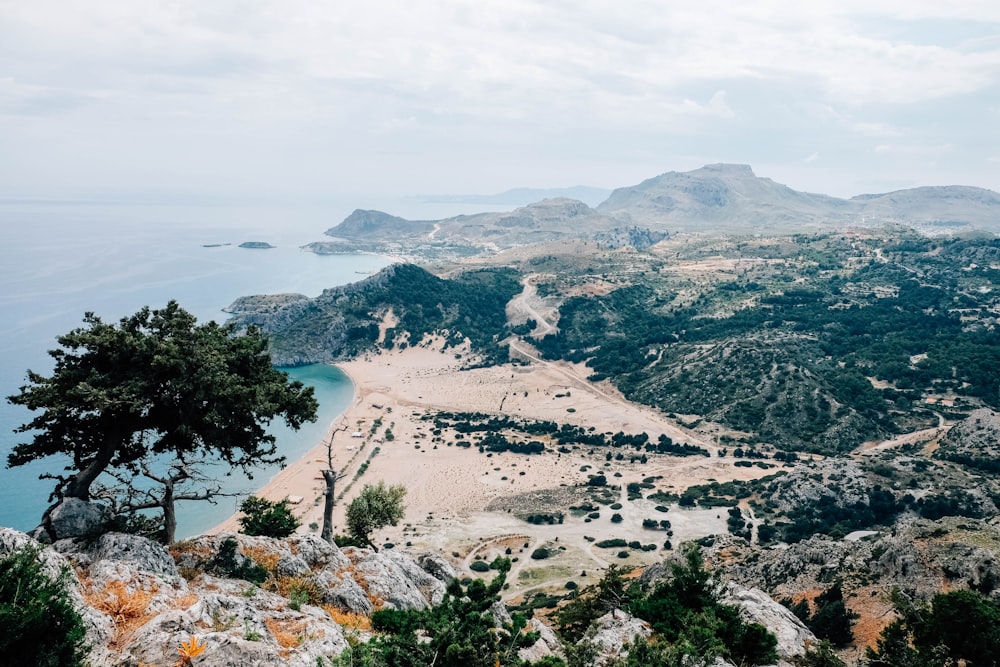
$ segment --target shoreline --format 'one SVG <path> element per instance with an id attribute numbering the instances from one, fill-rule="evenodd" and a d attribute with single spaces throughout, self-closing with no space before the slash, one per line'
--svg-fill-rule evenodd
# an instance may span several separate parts
<path id="1" fill-rule="evenodd" d="M 273 501 L 302 497 L 292 508 L 302 523 L 298 532 L 318 533 L 322 521 L 324 482 L 319 472 L 326 467 L 326 443 L 333 434 L 333 468 L 345 474 L 336 487 L 338 499 L 333 514 L 334 534 L 345 532 L 345 507 L 366 483 L 404 484 L 406 515 L 400 525 L 379 530 L 373 538 L 418 549 L 454 550 L 455 544 L 472 544 L 496 534 L 536 534 L 539 540 L 553 534 L 553 526 L 534 526 L 516 518 L 521 508 L 535 511 L 546 502 L 535 498 L 578 494 L 586 488 L 587 470 L 613 472 L 624 501 L 624 484 L 659 474 L 658 488 L 676 492 L 713 479 L 746 479 L 763 476 L 764 470 L 734 467 L 732 460 L 716 457 L 716 446 L 702 435 L 689 431 L 651 408 L 626 401 L 611 384 L 587 382 L 588 370 L 570 364 L 533 360 L 528 364 L 465 369 L 467 349 L 444 348 L 439 338 L 430 344 L 370 353 L 361 358 L 335 364 L 355 385 L 350 406 L 332 422 L 325 438 L 271 479 L 255 494 Z M 585 447 L 557 451 L 552 443 L 543 455 L 479 452 L 476 448 L 454 447 L 451 435 L 437 435 L 432 416 L 439 412 L 478 412 L 593 427 L 599 432 L 648 433 L 653 441 L 661 434 L 707 448 L 713 455 L 681 458 L 664 455 L 650 456 L 649 465 L 630 460 L 606 462 L 604 454 Z M 605 538 L 640 530 L 646 501 L 629 503 L 636 513 L 621 526 L 605 521 L 591 523 L 575 518 L 557 528 L 562 532 Z M 716 512 L 684 511 L 673 518 L 679 538 L 726 531 Z M 239 527 L 234 514 L 208 532 L 236 531 Z"/>

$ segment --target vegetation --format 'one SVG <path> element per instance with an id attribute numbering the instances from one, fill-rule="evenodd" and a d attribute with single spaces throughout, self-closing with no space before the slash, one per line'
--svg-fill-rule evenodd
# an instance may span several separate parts
<path id="1" fill-rule="evenodd" d="M 107 324 L 91 312 L 84 315 L 85 326 L 57 338 L 60 348 L 49 352 L 55 363 L 51 377 L 28 371 L 28 384 L 7 400 L 40 413 L 16 431 L 31 434 L 31 441 L 17 445 L 7 459 L 11 467 L 52 456 L 66 456 L 68 475 L 49 475 L 58 482 L 52 495 L 90 500 L 92 486 L 106 470 L 124 483 L 139 475 L 153 458 L 189 460 L 198 455 L 213 454 L 229 465 L 244 468 L 284 460 L 276 452 L 274 436 L 265 431 L 266 424 L 279 415 L 292 429 L 316 418 L 317 405 L 312 390 L 272 367 L 266 339 L 256 328 L 241 332 L 232 325 L 196 324 L 196 318 L 171 300 L 163 310 L 145 308 L 115 324 Z"/>
<path id="2" fill-rule="evenodd" d="M 684 664 L 683 655 L 705 659 L 722 657 L 737 665 L 775 664 L 777 639 L 761 625 L 743 621 L 736 607 L 719 603 L 714 593 L 715 584 L 710 574 L 704 569 L 700 554 L 696 548 L 686 550 L 684 564 L 674 564 L 671 579 L 646 590 L 636 583 L 627 583 L 622 570 L 611 566 L 600 583 L 588 589 L 557 612 L 556 618 L 560 632 L 567 641 L 575 643 L 585 636 L 587 629 L 595 619 L 615 608 L 621 608 L 650 623 L 653 629 L 655 642 L 637 643 L 635 657 L 629 656 L 628 665 L 657 664 Z M 663 663 L 669 657 L 676 658 Z"/>
<path id="3" fill-rule="evenodd" d="M 786 448 L 833 453 L 853 448 L 864 440 L 895 431 L 919 415 L 922 396 L 947 390 L 994 408 L 1000 407 L 1000 379 L 985 370 L 1000 359 L 1000 332 L 987 324 L 997 297 L 990 290 L 997 272 L 983 267 L 995 261 L 1000 244 L 994 239 L 951 240 L 909 244 L 873 239 L 862 245 L 832 235 L 800 238 L 770 245 L 732 242 L 734 256 L 786 257 L 794 266 L 795 277 L 766 267 L 747 269 L 755 275 L 703 287 L 693 301 L 684 300 L 671 285 L 655 280 L 631 281 L 605 295 L 568 297 L 560 308 L 559 331 L 538 342 L 545 357 L 587 362 L 597 379 L 610 378 L 628 397 L 672 412 L 700 414 Z M 874 388 L 869 376 L 891 384 L 887 389 Z"/>
<path id="4" fill-rule="evenodd" d="M 0 652 L 5 664 L 46 667 L 84 666 L 88 649 L 85 643 L 85 627 L 82 619 L 75 609 L 69 594 L 69 571 L 64 569 L 55 576 L 49 576 L 37 548 L 23 547 L 0 559 L 0 635 Z"/>
<path id="5" fill-rule="evenodd" d="M 386 485 L 381 481 L 374 485 L 366 484 L 356 498 L 348 505 L 346 513 L 347 526 L 350 536 L 362 542 L 377 552 L 377 548 L 371 539 L 371 533 L 390 524 L 394 526 L 403 518 L 405 511 L 403 499 L 407 490 L 401 485 Z"/>
<path id="6" fill-rule="evenodd" d="M 263 536 L 277 538 L 288 537 L 302 524 L 293 514 L 287 498 L 276 503 L 259 497 L 252 496 L 245 499 L 241 504 L 239 508 L 243 515 L 238 520 L 242 528 L 241 532 L 253 536 Z"/>
<path id="7" fill-rule="evenodd" d="M 793 604 L 791 600 L 786 598 L 780 602 L 786 606 L 820 639 L 829 641 L 835 647 L 843 648 L 853 640 L 852 625 L 857 616 L 848 610 L 845 605 L 840 582 L 836 582 L 833 586 L 819 594 L 814 601 L 815 611 L 811 610 L 808 602 L 804 600 Z"/>
<path id="8" fill-rule="evenodd" d="M 1000 605 L 975 591 L 957 590 L 935 595 L 929 605 L 910 602 L 897 592 L 893 598 L 900 617 L 883 630 L 875 649 L 866 649 L 866 660 L 870 667 L 922 667 L 926 665 L 963 664 L 990 666 L 1000 664 Z"/>
<path id="9" fill-rule="evenodd" d="M 522 667 L 523 663 L 516 654 L 519 649 L 532 644 L 538 639 L 537 633 L 525 632 L 526 618 L 515 613 L 510 623 L 497 622 L 490 609 L 500 596 L 510 564 L 508 559 L 499 559 L 490 565 L 500 573 L 488 585 L 477 579 L 464 586 L 456 580 L 450 585 L 443 601 L 431 609 L 418 611 L 380 610 L 372 615 L 372 628 L 381 633 L 365 644 L 357 644 L 333 660 L 334 667 L 361 665 L 373 667 Z M 562 662 L 540 661 L 536 667 L 554 667 Z"/>
<path id="10" fill-rule="evenodd" d="M 460 344 L 467 337 L 475 350 L 492 362 L 506 360 L 506 349 L 497 344 L 506 333 L 506 303 L 521 290 L 517 275 L 512 269 L 489 269 L 468 271 L 448 279 L 442 279 L 413 264 L 397 264 L 365 282 L 325 294 L 310 301 L 307 308 L 300 309 L 290 318 L 278 318 L 266 325 L 273 338 L 273 348 L 280 353 L 298 354 L 303 349 L 314 349 L 318 340 L 331 347 L 333 355 L 350 356 L 374 347 L 378 339 L 380 319 L 391 309 L 399 323 L 386 331 L 384 345 L 390 348 L 418 344 L 428 335 L 443 334 L 448 345 Z"/>

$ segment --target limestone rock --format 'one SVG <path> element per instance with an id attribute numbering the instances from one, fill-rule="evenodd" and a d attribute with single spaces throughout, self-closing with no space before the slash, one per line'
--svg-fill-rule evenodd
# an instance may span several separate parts
<path id="1" fill-rule="evenodd" d="M 763 591 L 755 588 L 746 589 L 731 583 L 726 586 L 720 602 L 737 606 L 745 620 L 762 625 L 775 635 L 778 641 L 776 649 L 780 659 L 787 662 L 793 662 L 795 658 L 804 655 L 807 643 L 814 643 L 817 637 L 789 610 L 775 601 Z"/>
<path id="2" fill-rule="evenodd" d="M 513 620 L 505 604 L 501 601 L 497 601 L 490 607 L 489 611 L 493 618 L 495 626 L 500 627 L 513 623 Z"/>
<path id="3" fill-rule="evenodd" d="M 372 550 L 350 547 L 345 550 L 345 554 L 352 560 L 355 571 L 367 582 L 366 593 L 379 599 L 388 607 L 403 610 L 411 609 L 420 610 L 428 608 L 433 600 L 442 598 L 446 588 L 441 581 L 432 577 L 420 568 L 409 558 L 391 551 L 373 552 Z"/>
<path id="4" fill-rule="evenodd" d="M 457 576 L 455 569 L 449 562 L 439 555 L 434 553 L 426 553 L 419 556 L 417 560 L 421 568 L 435 578 L 443 582 L 446 586 L 452 582 Z"/>
<path id="5" fill-rule="evenodd" d="M 529 632 L 539 632 L 539 638 L 533 645 L 518 650 L 518 657 L 523 661 L 534 662 L 548 656 L 564 657 L 562 644 L 551 628 L 536 618 L 531 618 L 528 622 L 525 629 Z"/>
<path id="6" fill-rule="evenodd" d="M 297 554 L 310 568 L 329 568 L 334 569 L 347 566 L 350 562 L 337 545 L 326 541 L 316 535 L 308 534 L 297 534 L 288 538 L 288 543 L 293 553 Z"/>
<path id="7" fill-rule="evenodd" d="M 653 633 L 648 623 L 621 610 L 616 609 L 595 620 L 592 627 L 596 629 L 596 633 L 590 640 L 600 651 L 599 665 L 623 654 L 624 645 L 634 642 L 638 638 L 647 638 Z"/>
<path id="8" fill-rule="evenodd" d="M 81 555 L 87 555 L 92 562 L 104 560 L 124 562 L 132 564 L 138 571 L 157 575 L 170 579 L 179 579 L 179 572 L 176 564 L 165 547 L 155 541 L 135 535 L 122 533 L 106 533 L 92 542 L 81 540 L 58 541 L 54 546 L 59 552 L 75 554 L 77 558 Z"/>
<path id="9" fill-rule="evenodd" d="M 364 615 L 369 615 L 374 611 L 374 607 L 365 590 L 350 576 L 340 576 L 328 571 L 322 571 L 315 576 L 314 580 L 322 592 L 323 603 L 334 605 L 346 611 Z"/>
<path id="10" fill-rule="evenodd" d="M 112 517 L 110 511 L 105 505 L 83 501 L 77 498 L 66 498 L 47 513 L 45 528 L 53 540 L 92 536 L 100 533 L 110 521 Z"/>

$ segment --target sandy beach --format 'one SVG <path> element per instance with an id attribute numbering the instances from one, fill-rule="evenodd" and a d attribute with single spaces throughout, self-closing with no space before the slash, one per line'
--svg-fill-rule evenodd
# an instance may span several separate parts
<path id="1" fill-rule="evenodd" d="M 345 532 L 344 508 L 365 484 L 379 481 L 406 486 L 406 517 L 400 525 L 379 531 L 376 541 L 415 551 L 434 550 L 451 554 L 459 566 L 477 556 L 528 551 L 544 543 L 560 542 L 559 559 L 545 564 L 549 571 L 520 577 L 527 588 L 533 580 L 560 576 L 559 561 L 567 573 L 589 563 L 598 568 L 607 564 L 608 555 L 593 547 L 592 541 L 621 536 L 661 544 L 665 534 L 642 529 L 642 519 L 657 516 L 652 500 L 627 501 L 624 485 L 657 476 L 656 490 L 680 492 L 692 484 L 758 477 L 768 473 L 758 468 L 734 467 L 732 459 L 715 457 L 716 446 L 651 409 L 628 402 L 609 383 L 594 384 L 585 380 L 590 369 L 561 362 L 542 362 L 523 341 L 513 350 L 523 363 L 483 368 L 466 368 L 466 350 L 442 350 L 440 340 L 426 345 L 375 353 L 339 365 L 352 379 L 356 391 L 350 407 L 331 429 L 333 467 L 345 475 L 338 483 L 334 532 Z M 550 444 L 542 455 L 503 453 L 490 454 L 452 445 L 451 438 L 434 436 L 433 415 L 443 411 L 485 413 L 592 427 L 598 432 L 647 433 L 654 442 L 661 434 L 709 449 L 712 457 L 649 455 L 647 463 L 606 460 L 607 450 L 582 447 L 561 454 Z M 327 464 L 327 443 L 321 443 L 275 476 L 258 494 L 272 500 L 293 499 L 304 531 L 317 531 L 322 521 L 323 470 Z M 622 521 L 593 520 L 565 511 L 586 489 L 588 475 L 602 471 L 619 490 Z M 675 542 L 725 530 L 724 511 L 695 509 L 669 512 Z M 568 515 L 560 525 L 533 525 L 517 517 L 518 511 L 562 511 Z M 236 517 L 231 517 L 213 532 L 237 530 Z M 514 574 L 528 565 L 520 558 Z M 653 551 L 648 558 L 662 558 Z"/>

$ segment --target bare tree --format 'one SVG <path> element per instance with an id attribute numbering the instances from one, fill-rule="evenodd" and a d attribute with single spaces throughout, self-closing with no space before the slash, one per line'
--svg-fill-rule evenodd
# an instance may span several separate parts
<path id="1" fill-rule="evenodd" d="M 143 462 L 140 467 L 122 471 L 104 471 L 120 483 L 112 487 L 101 485 L 95 487 L 93 496 L 109 502 L 114 514 L 121 516 L 134 515 L 142 510 L 157 509 L 162 511 L 162 535 L 165 543 L 170 544 L 175 540 L 177 524 L 175 502 L 182 500 L 205 500 L 214 504 L 217 497 L 235 497 L 243 494 L 232 492 L 223 492 L 220 483 L 201 472 L 200 468 L 211 464 L 203 460 L 189 461 L 179 456 L 164 472 L 153 471 L 148 462 Z M 150 488 L 136 488 L 135 478 L 140 475 L 160 485 Z"/>
<path id="2" fill-rule="evenodd" d="M 346 431 L 348 427 L 347 423 L 343 423 L 332 431 L 326 443 L 327 449 L 327 468 L 321 471 L 325 484 L 323 522 L 321 534 L 321 539 L 333 543 L 332 517 L 335 504 L 335 488 L 336 482 L 346 476 L 346 472 L 339 472 L 334 470 L 332 456 L 334 438 L 338 432 Z"/>

